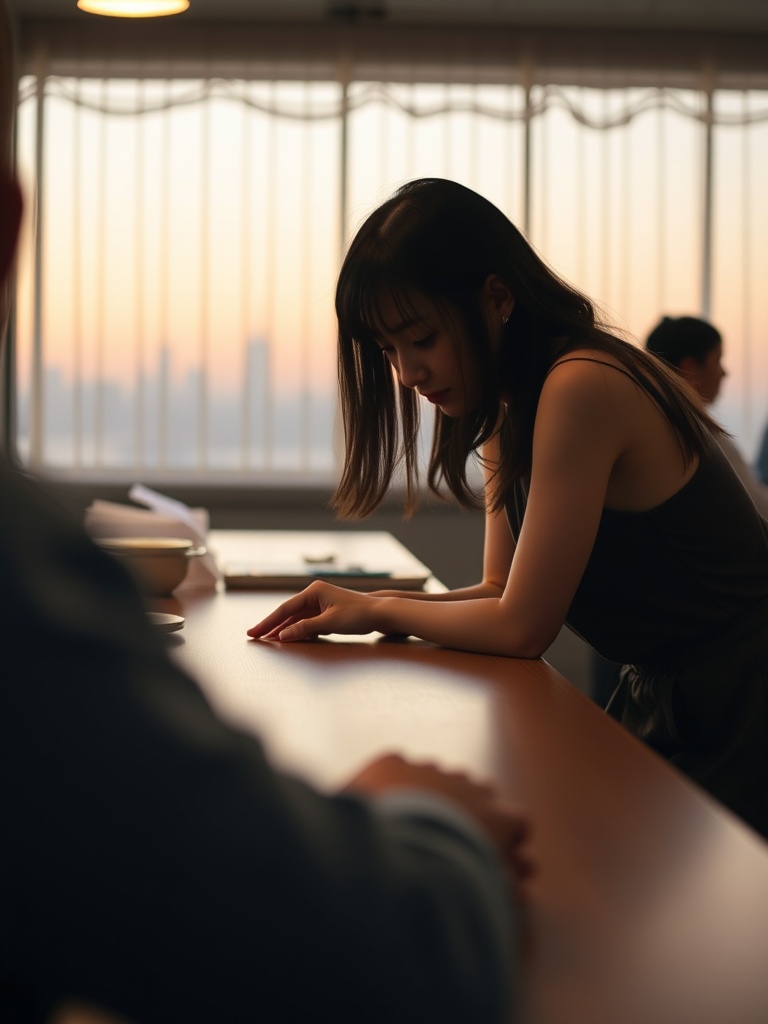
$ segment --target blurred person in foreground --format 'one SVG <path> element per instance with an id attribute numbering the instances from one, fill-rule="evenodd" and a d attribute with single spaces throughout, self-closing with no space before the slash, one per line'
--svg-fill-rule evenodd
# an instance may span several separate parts
<path id="1" fill-rule="evenodd" d="M 2 455 L 0 459 L 0 572 L 3 580 L 0 634 L 4 660 L 0 714 L 2 862 L 0 869 L 0 1019 L 15 1022 L 59 1020 L 74 1007 L 97 1007 L 139 1024 L 231 1024 L 253 1020 L 360 1022 L 505 1022 L 516 1015 L 518 927 L 516 888 L 531 869 L 521 850 L 527 828 L 525 816 L 503 804 L 488 785 L 389 755 L 371 762 L 339 793 L 327 796 L 270 767 L 258 742 L 217 719 L 196 684 L 172 665 L 161 639 L 150 630 L 140 597 L 119 567 Z M 22 196 L 10 169 L 9 144 L 14 92 L 10 24 L 4 0 L 0 0 L 0 277 L 3 299 L 1 340 L 5 333 L 8 286 L 22 211 Z"/>
<path id="2" fill-rule="evenodd" d="M 722 382 L 727 374 L 723 366 L 724 347 L 721 332 L 709 322 L 693 316 L 670 317 L 665 315 L 646 338 L 646 349 L 673 367 L 696 391 L 706 404 L 712 404 L 718 396 Z M 768 519 L 768 486 L 758 478 L 728 435 L 720 435 L 719 444 L 763 517 Z"/>

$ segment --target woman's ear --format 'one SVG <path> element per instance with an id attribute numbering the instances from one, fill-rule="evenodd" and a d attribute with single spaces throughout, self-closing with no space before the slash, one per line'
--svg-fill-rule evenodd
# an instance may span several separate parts
<path id="1" fill-rule="evenodd" d="M 505 324 L 515 306 L 515 298 L 506 283 L 497 274 L 490 274 L 486 279 L 483 285 L 483 298 L 486 310 L 491 320 L 498 319 Z"/>
<path id="2" fill-rule="evenodd" d="M 702 375 L 702 365 L 700 361 L 693 356 L 688 355 L 681 358 L 677 366 L 678 373 L 687 380 L 692 383 L 700 379 Z"/>

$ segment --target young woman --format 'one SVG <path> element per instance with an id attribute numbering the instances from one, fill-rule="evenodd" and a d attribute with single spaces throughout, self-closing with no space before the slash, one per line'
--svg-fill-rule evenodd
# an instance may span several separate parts
<path id="1" fill-rule="evenodd" d="M 443 481 L 461 504 L 485 507 L 486 533 L 483 578 L 478 585 L 442 594 L 354 593 L 318 581 L 287 601 L 247 632 L 253 637 L 294 641 L 332 632 L 410 634 L 445 646 L 498 655 L 539 658 L 566 623 L 609 659 L 626 665 L 608 712 L 768 835 L 768 530 L 716 443 L 721 433 L 694 392 L 658 360 L 613 333 L 598 319 L 593 303 L 555 276 L 506 217 L 483 197 L 452 181 L 424 178 L 403 186 L 365 221 L 347 252 L 337 286 L 340 391 L 346 438 L 346 461 L 334 501 L 341 516 L 363 517 L 378 507 L 397 469 L 405 476 L 407 514 L 417 505 L 417 428 L 424 398 L 437 408 L 428 479 L 433 491 Z M 482 497 L 474 493 L 467 475 L 473 457 L 481 462 L 485 483 Z"/>

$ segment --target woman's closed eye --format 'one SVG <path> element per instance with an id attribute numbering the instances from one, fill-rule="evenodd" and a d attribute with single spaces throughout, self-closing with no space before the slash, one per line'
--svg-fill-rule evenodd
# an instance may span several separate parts
<path id="1" fill-rule="evenodd" d="M 437 332 L 433 332 L 424 337 L 414 339 L 409 344 L 414 348 L 421 351 L 429 349 L 433 345 L 437 337 Z M 377 343 L 377 347 L 386 357 L 390 358 L 397 353 L 397 346 Z"/>

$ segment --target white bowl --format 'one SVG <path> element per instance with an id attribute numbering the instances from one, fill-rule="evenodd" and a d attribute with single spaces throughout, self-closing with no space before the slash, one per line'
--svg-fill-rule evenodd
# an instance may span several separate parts
<path id="1" fill-rule="evenodd" d="M 205 547 L 196 547 L 193 541 L 186 538 L 168 537 L 121 537 L 117 538 L 98 538 L 96 542 L 105 550 L 121 560 L 134 578 L 141 591 L 148 596 L 162 596 L 170 594 L 186 577 L 191 558 L 205 553 Z"/>

